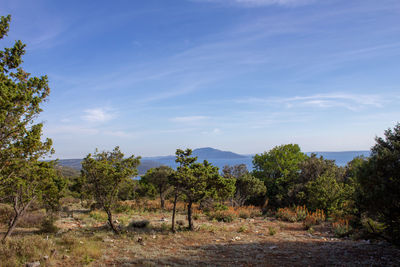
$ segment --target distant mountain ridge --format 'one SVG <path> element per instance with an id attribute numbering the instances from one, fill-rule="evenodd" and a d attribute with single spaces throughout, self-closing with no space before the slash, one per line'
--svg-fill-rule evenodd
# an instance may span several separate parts
<path id="1" fill-rule="evenodd" d="M 253 168 L 252 163 L 253 155 L 243 155 L 228 151 L 224 151 L 208 147 L 195 149 L 193 151 L 193 155 L 198 157 L 198 161 L 208 160 L 210 162 L 221 169 L 226 165 L 230 165 L 245 164 L 250 171 Z M 307 152 L 306 155 L 317 154 L 317 156 L 322 156 L 326 159 L 334 160 L 338 166 L 344 166 L 355 157 L 360 156 L 368 157 L 370 155 L 370 151 L 344 151 L 340 152 Z M 139 175 L 143 175 L 148 169 L 165 165 L 173 168 L 177 168 L 177 163 L 175 163 L 175 155 L 168 155 L 170 156 L 146 157 L 142 157 L 140 166 L 138 168 Z M 59 165 L 73 168 L 77 170 L 81 170 L 81 163 L 82 159 L 63 159 L 59 161 Z"/>

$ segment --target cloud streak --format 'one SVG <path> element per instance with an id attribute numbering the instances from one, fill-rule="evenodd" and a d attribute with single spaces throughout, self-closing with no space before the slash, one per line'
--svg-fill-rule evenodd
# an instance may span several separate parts
<path id="1" fill-rule="evenodd" d="M 83 112 L 87 113 L 81 117 L 84 120 L 90 122 L 105 122 L 111 120 L 114 116 L 114 115 L 110 113 L 108 109 L 100 108 L 96 108 L 92 109 L 88 109 Z"/>
<path id="2" fill-rule="evenodd" d="M 333 108 L 342 107 L 352 111 L 356 111 L 366 107 L 372 107 L 381 108 L 387 100 L 381 96 L 377 95 L 362 95 L 339 93 L 332 93 L 330 94 L 318 94 L 306 96 L 299 96 L 283 98 L 284 97 L 266 98 L 259 98 L 251 97 L 253 98 L 242 99 L 236 100 L 237 103 L 250 104 L 257 104 L 272 105 L 279 104 L 283 105 L 287 108 L 309 107 L 324 108 Z"/>

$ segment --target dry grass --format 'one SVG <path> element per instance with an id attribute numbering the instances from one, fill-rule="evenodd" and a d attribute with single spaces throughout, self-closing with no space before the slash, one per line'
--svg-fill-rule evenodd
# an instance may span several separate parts
<path id="1" fill-rule="evenodd" d="M 100 211 L 84 212 L 74 215 L 74 218 L 61 217 L 57 223 L 63 232 L 48 236 L 32 233 L 22 235 L 21 228 L 17 229 L 16 233 L 6 244 L 0 245 L 0 266 L 20 266 L 28 262 L 40 260 L 43 266 L 213 266 L 254 266 L 277 265 L 295 266 L 334 265 L 400 265 L 400 251 L 386 244 L 368 244 L 362 241 L 342 240 L 335 237 L 334 232 L 327 233 L 332 225 L 325 223 L 313 228 L 313 231 L 307 232 L 300 221 L 292 223 L 258 216 L 260 210 L 254 207 L 229 208 L 226 212 L 234 215 L 235 219 L 228 223 L 211 221 L 199 211 L 196 212 L 195 231 L 187 231 L 186 226 L 187 222 L 183 203 L 179 203 L 180 208 L 176 219 L 183 221 L 183 225 L 178 225 L 176 234 L 171 233 L 171 212 L 159 210 L 155 212 L 144 211 L 144 209 L 160 206 L 156 200 L 147 202 L 145 208 L 134 207 L 128 213 L 115 213 L 115 219 L 119 221 L 122 233 L 116 236 L 106 227 L 105 214 Z M 149 220 L 149 225 L 145 228 L 128 227 L 129 221 Z M 49 256 L 48 260 L 44 260 L 44 256 Z M 1 230 L 4 234 L 4 225 Z"/>

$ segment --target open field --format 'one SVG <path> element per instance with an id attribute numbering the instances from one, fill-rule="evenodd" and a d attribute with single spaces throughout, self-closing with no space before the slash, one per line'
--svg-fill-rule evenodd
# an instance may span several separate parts
<path id="1" fill-rule="evenodd" d="M 115 218 L 122 231 L 121 235 L 114 235 L 105 224 L 106 214 L 100 211 L 90 211 L 79 207 L 73 213 L 73 217 L 63 212 L 56 223 L 60 230 L 55 234 L 40 234 L 37 228 L 19 228 L 6 246 L 2 244 L 0 256 L 3 266 L 13 266 L 30 262 L 40 261 L 42 266 L 209 266 L 320 266 L 329 265 L 350 266 L 359 265 L 400 266 L 400 249 L 382 241 L 374 241 L 343 239 L 336 238 L 331 231 L 329 222 L 316 226 L 311 231 L 306 231 L 301 223 L 281 222 L 272 217 L 239 218 L 229 223 L 210 221 L 204 214 L 197 214 L 195 222 L 195 232 L 187 231 L 182 223 L 186 224 L 185 215 L 182 209 L 178 216 L 178 230 L 174 235 L 170 230 L 170 211 L 157 211 L 152 212 L 133 210 L 117 214 Z M 149 225 L 144 228 L 136 228 L 127 226 L 131 220 L 149 220 Z M 2 226 L 0 232 L 4 233 L 6 227 Z"/>

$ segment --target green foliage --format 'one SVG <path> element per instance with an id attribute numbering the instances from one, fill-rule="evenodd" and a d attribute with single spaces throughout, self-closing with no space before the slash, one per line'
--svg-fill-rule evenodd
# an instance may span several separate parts
<path id="1" fill-rule="evenodd" d="M 376 143 L 371 150 L 371 155 L 368 161 L 365 162 L 359 170 L 358 177 L 358 182 L 360 186 L 357 192 L 358 200 L 357 202 L 361 212 L 365 212 L 376 221 L 384 223 L 386 227 L 384 234 L 396 243 L 400 244 L 400 153 L 400 122 L 392 129 L 385 130 L 385 138 L 376 137 Z"/>
<path id="2" fill-rule="evenodd" d="M 153 186 L 159 195 L 161 208 L 164 209 L 165 207 L 165 197 L 167 193 L 171 191 L 172 187 L 169 182 L 169 178 L 172 174 L 173 176 L 174 171 L 173 169 L 167 166 L 160 166 L 160 167 L 149 169 L 145 175 L 144 175 L 140 181 L 143 184 L 149 184 Z M 150 188 L 152 187 L 147 187 Z"/>
<path id="3" fill-rule="evenodd" d="M 47 216 L 43 221 L 40 228 L 41 232 L 46 233 L 55 233 L 59 230 L 54 224 L 56 220 L 55 217 L 51 216 Z"/>
<path id="4" fill-rule="evenodd" d="M 223 168 L 224 177 L 227 178 L 235 179 L 235 192 L 232 201 L 233 205 L 238 206 L 242 206 L 251 198 L 256 198 L 260 196 L 264 196 L 266 193 L 266 188 L 263 181 L 256 178 L 248 172 L 246 165 L 240 164 L 241 165 L 236 165 L 232 167 L 226 166 Z"/>
<path id="5" fill-rule="evenodd" d="M 273 207 L 280 207 L 289 206 L 295 202 L 295 196 L 291 195 L 292 192 L 299 178 L 300 168 L 300 164 L 308 157 L 303 153 L 301 152 L 300 147 L 296 144 L 289 144 L 275 147 L 271 150 L 260 155 L 256 154 L 253 159 L 254 170 L 253 175 L 264 182 L 267 189 L 267 193 L 266 195 L 269 200 L 269 204 Z"/>
<path id="6" fill-rule="evenodd" d="M 13 202 L 15 215 L 4 238 L 5 240 L 12 232 L 20 218 L 34 199 L 44 199 L 45 195 L 47 202 L 52 207 L 53 201 L 57 203 L 62 186 L 62 180 L 56 178 L 53 164 L 39 162 L 37 161 L 52 152 L 52 141 L 48 139 L 42 141 L 42 123 L 35 124 L 34 120 L 42 110 L 40 106 L 50 93 L 47 77 L 32 77 L 21 68 L 22 57 L 25 53 L 25 45 L 20 41 L 15 41 L 13 48 L 6 48 L 0 52 L 0 175 L 0 198 Z M 0 18 L 0 40 L 7 36 L 11 15 Z"/>
<path id="7" fill-rule="evenodd" d="M 277 231 L 276 230 L 274 227 L 270 226 L 268 228 L 268 232 L 270 236 L 271 236 L 275 235 Z"/>
<path id="8" fill-rule="evenodd" d="M 104 151 L 100 153 L 96 151 L 94 155 L 89 154 L 82 162 L 82 173 L 83 183 L 88 194 L 93 196 L 95 200 L 106 212 L 108 216 L 108 221 L 114 232 L 118 232 L 114 225 L 112 218 L 112 210 L 118 202 L 118 194 L 122 185 L 126 184 L 128 180 L 133 178 L 137 173 L 137 167 L 140 162 L 140 157 L 136 158 L 133 156 L 124 159 L 124 155 L 117 146 L 113 151 L 109 152 Z"/>
<path id="9" fill-rule="evenodd" d="M 190 157 L 192 152 L 189 148 L 185 151 L 178 149 L 176 152 L 176 162 L 180 164 L 175 174 L 170 176 L 170 182 L 175 188 L 177 190 L 185 195 L 188 206 L 188 214 L 189 228 L 193 229 L 191 218 L 192 212 L 192 204 L 200 201 L 206 198 L 217 199 L 225 199 L 232 195 L 234 188 L 234 180 L 225 178 L 220 175 L 217 167 L 215 167 L 206 161 L 202 163 L 195 163 L 197 157 Z"/>
<path id="10" fill-rule="evenodd" d="M 322 209 L 329 214 L 341 209 L 343 204 L 345 200 L 345 185 L 337 180 L 335 173 L 330 170 L 328 170 L 316 178 L 316 180 L 308 182 L 306 185 L 306 188 L 308 192 L 307 206 L 313 210 L 318 209 Z"/>
<path id="11" fill-rule="evenodd" d="M 227 223 L 234 221 L 236 217 L 235 214 L 228 211 L 220 210 L 222 211 L 217 211 L 209 213 L 208 218 L 210 220 L 215 220 L 221 222 L 229 222 Z"/>

